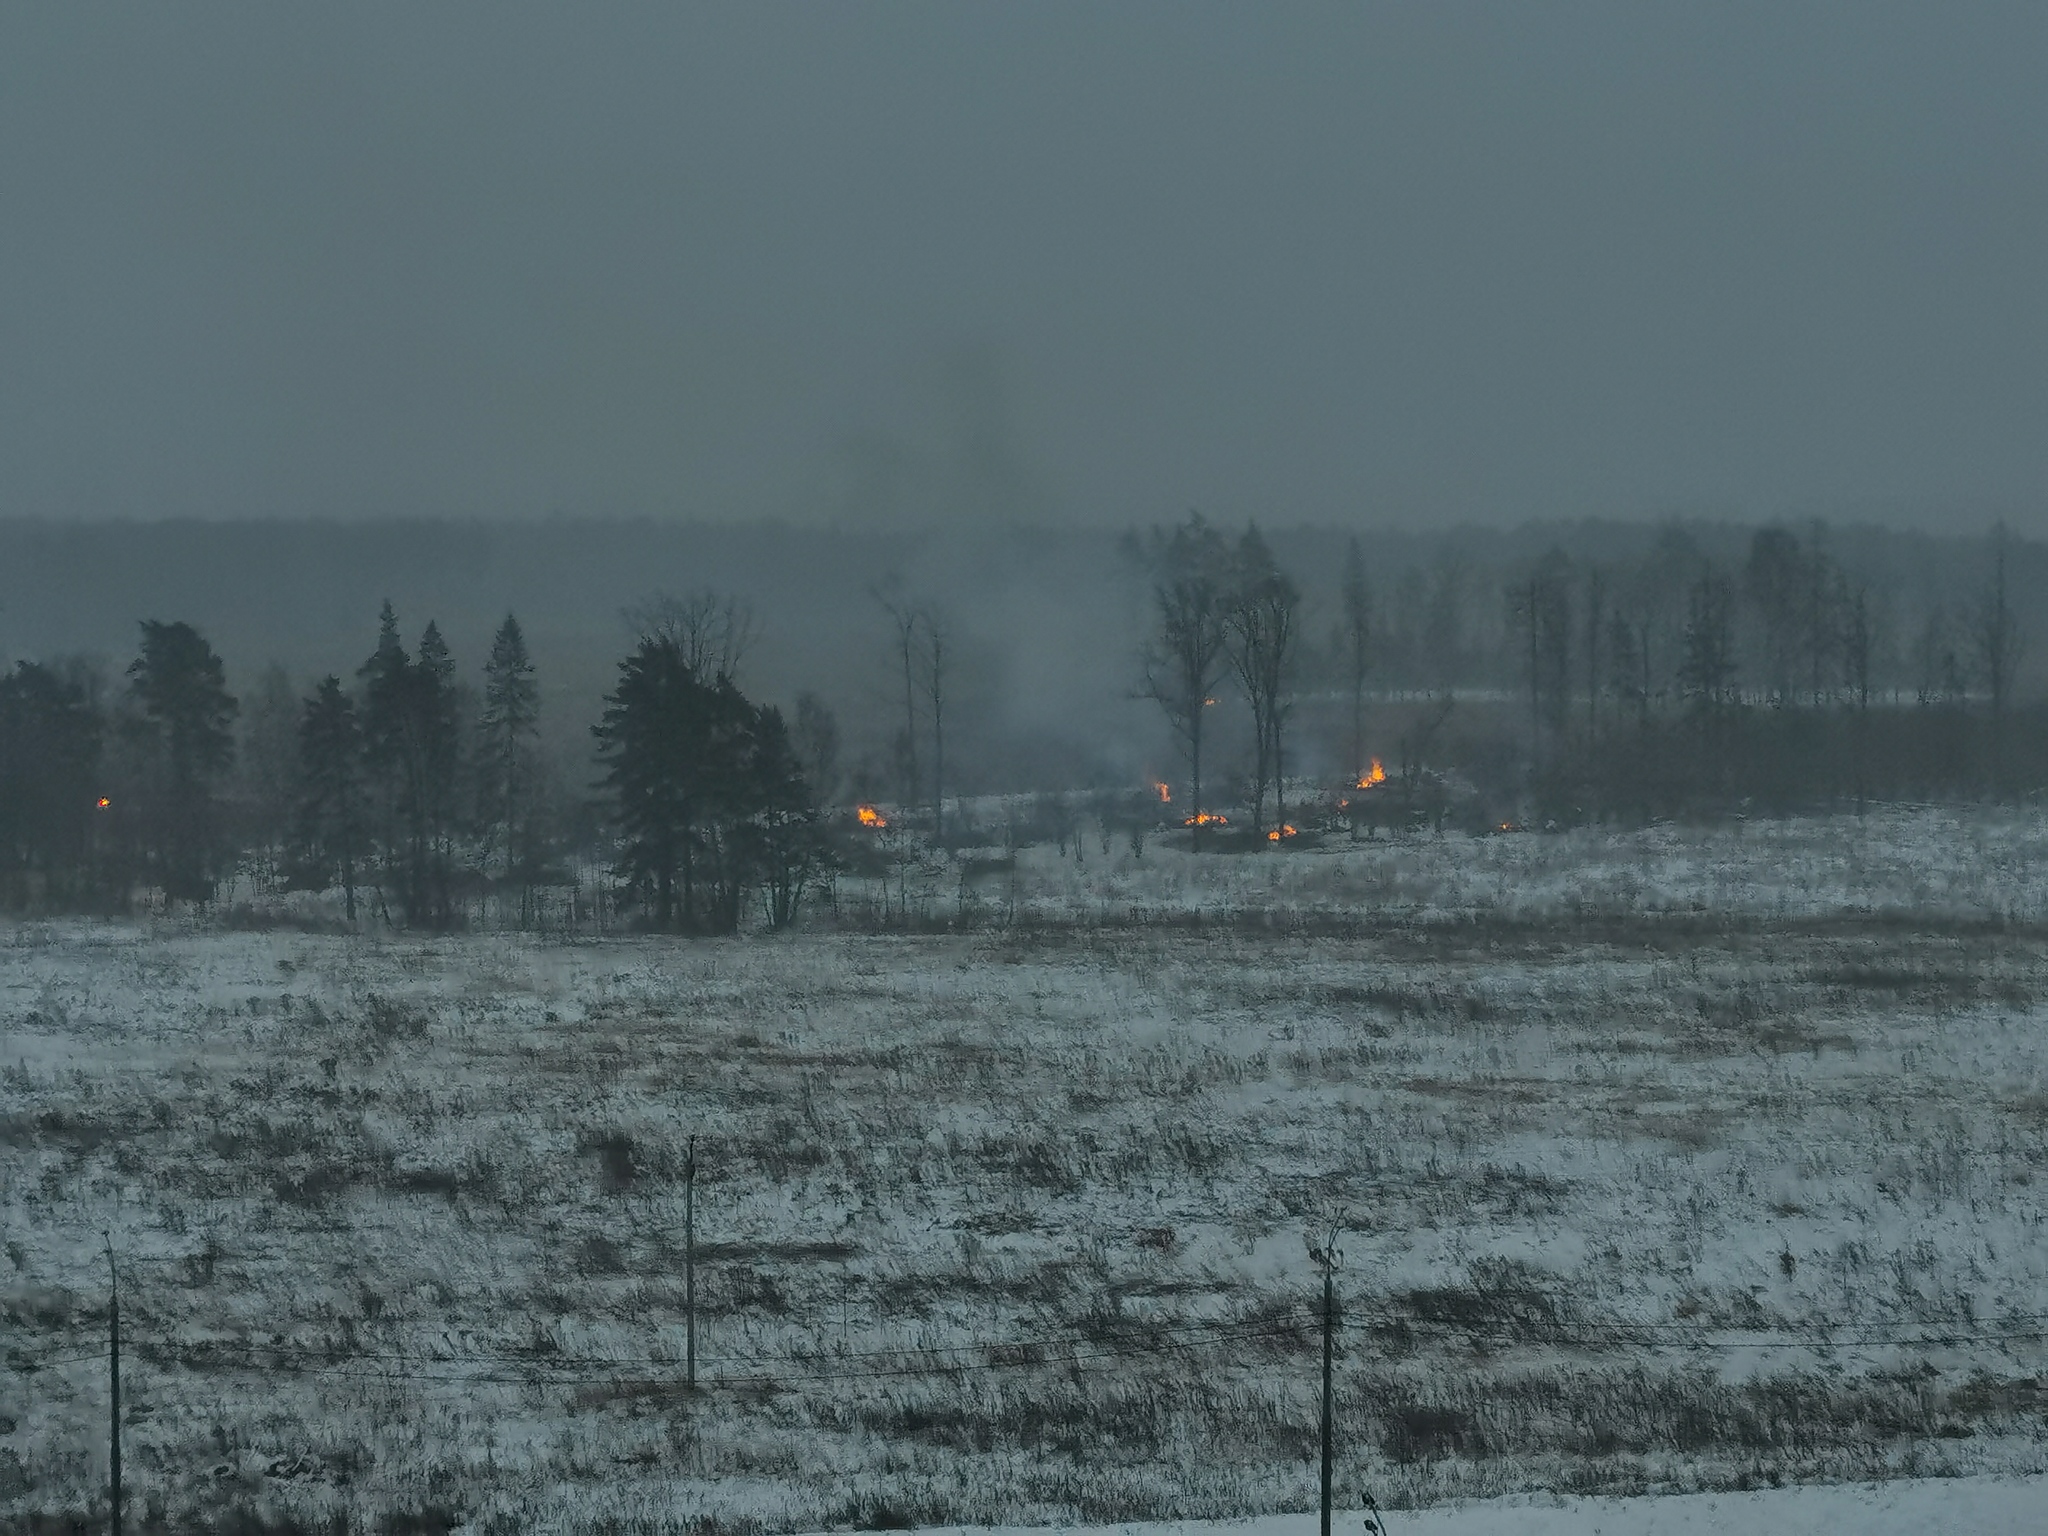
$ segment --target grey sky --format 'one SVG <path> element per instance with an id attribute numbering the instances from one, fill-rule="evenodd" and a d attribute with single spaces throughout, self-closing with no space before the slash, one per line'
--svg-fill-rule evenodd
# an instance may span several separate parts
<path id="1" fill-rule="evenodd" d="M 1190 505 L 1282 522 L 1672 513 L 2012 517 L 2041 528 L 2048 479 L 2048 6 L 1943 4 L 1226 6 L 98 6 L 17 3 L 0 10 L 0 516 L 638 513 L 679 517 L 1155 519 Z"/>

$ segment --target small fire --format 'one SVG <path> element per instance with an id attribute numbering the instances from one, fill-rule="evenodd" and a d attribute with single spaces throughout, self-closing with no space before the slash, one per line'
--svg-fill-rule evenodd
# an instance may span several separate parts
<path id="1" fill-rule="evenodd" d="M 1355 787 L 1361 789 L 1367 789 L 1386 782 L 1387 774 L 1380 760 L 1375 757 L 1371 761 L 1369 768 L 1357 781 Z"/>
<path id="2" fill-rule="evenodd" d="M 1284 838 L 1296 836 L 1298 829 L 1290 824 L 1284 824 L 1279 828 L 1267 832 L 1267 837 L 1270 842 L 1278 843 Z"/>
<path id="3" fill-rule="evenodd" d="M 1165 782 L 1155 782 L 1154 788 L 1160 803 L 1171 803 L 1170 786 Z"/>
<path id="4" fill-rule="evenodd" d="M 109 808 L 111 803 L 110 797 L 104 796 L 99 796 L 96 802 L 97 808 L 104 809 Z"/>
<path id="5" fill-rule="evenodd" d="M 1183 825 L 1191 827 L 1204 826 L 1220 826 L 1228 824 L 1228 818 L 1220 813 L 1202 812 L 1184 819 Z"/>
<path id="6" fill-rule="evenodd" d="M 860 825 L 875 829 L 883 829 L 889 825 L 888 820 L 872 804 L 862 804 L 857 807 L 857 818 Z"/>

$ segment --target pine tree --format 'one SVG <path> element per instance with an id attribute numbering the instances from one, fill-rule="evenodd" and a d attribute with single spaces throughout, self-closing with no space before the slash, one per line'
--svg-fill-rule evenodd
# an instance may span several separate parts
<path id="1" fill-rule="evenodd" d="M 452 926 L 454 845 L 459 828 L 461 737 L 454 663 L 436 622 L 430 620 L 419 641 L 410 690 L 418 752 L 415 789 L 422 865 L 421 882 L 430 924 L 438 929 Z"/>
<path id="2" fill-rule="evenodd" d="M 683 769 L 701 689 L 673 637 L 649 637 L 620 664 L 620 675 L 599 724 L 593 727 L 623 844 L 618 869 L 633 886 L 652 898 L 654 925 L 664 932 L 687 926 L 691 916 L 687 872 L 701 806 Z"/>
<path id="3" fill-rule="evenodd" d="M 832 865 L 831 849 L 818 823 L 818 808 L 792 737 L 779 710 L 768 707 L 753 713 L 747 766 L 749 807 L 748 852 L 755 873 L 763 884 L 770 927 L 780 930 L 793 922 L 809 883 Z"/>
<path id="4" fill-rule="evenodd" d="M 673 636 L 648 636 L 624 661 L 600 723 L 593 728 L 620 837 L 618 871 L 650 908 L 653 926 L 665 931 L 731 932 L 738 926 L 746 892 L 758 878 L 770 881 L 771 922 L 787 922 L 824 851 L 814 843 L 815 809 L 779 712 L 755 710 L 727 674 L 706 683 L 689 665 L 682 647 Z"/>
<path id="5" fill-rule="evenodd" d="M 408 885 L 406 793 L 410 730 L 408 725 L 411 659 L 401 643 L 395 611 L 387 598 L 381 606 L 377 647 L 356 673 L 363 692 L 360 715 L 370 831 L 384 871 L 378 886 L 380 903 L 388 920 L 391 888 L 396 883 L 401 903 L 412 911 L 417 894 Z"/>
<path id="6" fill-rule="evenodd" d="M 299 791 L 297 809 L 297 836 L 301 857 L 322 890 L 337 880 L 343 888 L 347 921 L 353 925 L 357 919 L 357 875 L 367 839 L 367 812 L 363 765 L 363 735 L 355 706 L 336 676 L 324 678 L 313 695 L 304 701 L 299 726 Z"/>
<path id="7" fill-rule="evenodd" d="M 100 795 L 103 722 L 82 684 L 36 663 L 21 662 L 0 681 L 0 903 L 10 907 L 41 906 L 60 908 L 82 902 L 93 892 L 95 819 L 104 819 L 108 808 Z"/>
<path id="8" fill-rule="evenodd" d="M 537 738 L 538 694 L 533 667 L 517 619 L 509 613 L 495 636 L 487 663 L 478 745 L 479 818 L 486 842 L 486 857 L 501 853 L 508 872 L 520 878 L 523 891 L 530 882 L 535 856 L 533 816 L 534 745 Z"/>
<path id="9" fill-rule="evenodd" d="M 400 641 L 395 613 L 387 600 L 382 609 L 377 649 L 357 672 L 363 683 L 362 725 L 372 806 L 388 882 L 397 886 L 407 922 L 443 928 L 453 923 L 452 886 L 454 843 L 459 827 L 461 757 L 458 694 L 453 661 L 436 623 L 430 621 L 421 635 L 416 655 L 410 659 Z"/>
<path id="10" fill-rule="evenodd" d="M 201 635 L 188 624 L 144 621 L 140 654 L 128 669 L 131 696 L 139 708 L 147 767 L 144 833 L 148 862 L 169 900 L 209 900 L 225 853 L 216 789 L 234 759 L 233 723 L 238 703 L 225 687 L 223 664 Z"/>

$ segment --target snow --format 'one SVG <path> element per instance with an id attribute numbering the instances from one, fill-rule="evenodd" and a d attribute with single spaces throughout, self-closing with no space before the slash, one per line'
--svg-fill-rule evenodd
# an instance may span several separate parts
<path id="1" fill-rule="evenodd" d="M 1882 1484 L 1788 1488 L 1662 1497 L 1505 1499 L 1416 1511 L 1394 1511 L 1384 1516 L 1386 1536 L 1759 1536 L 1928 1536 L 2012 1536 L 2048 1530 L 2048 1477 L 1896 1480 Z M 1311 1513 L 1232 1521 L 1183 1521 L 1062 1528 L 1076 1536 L 1317 1536 L 1318 1518 Z M 1333 1536 L 1361 1536 L 1364 1516 L 1348 1509 L 1333 1516 Z"/>
<path id="2" fill-rule="evenodd" d="M 171 1507 L 380 1517 L 457 1495 L 474 1530 L 533 1529 L 533 1510 L 636 1530 L 707 1521 L 706 1536 L 956 1520 L 1022 1525 L 1300 1508 L 1311 1492 L 1316 1353 L 1311 1331 L 1168 1349 L 1165 1329 L 1300 1316 L 1315 1287 L 1303 1235 L 1344 1221 L 1341 1485 L 1432 1508 L 1548 1488 L 1684 1496 L 1781 1480 L 1847 1499 L 1851 1481 L 2048 1472 L 2048 1283 L 2047 820 L 1888 812 L 1869 821 L 1432 841 L 1200 860 L 1167 849 L 1020 860 L 1013 922 L 911 934 L 840 928 L 722 941 L 224 932 L 173 922 L 0 925 L 0 1524 L 92 1505 L 105 1415 L 96 1361 L 27 1369 L 98 1347 L 108 1232 L 126 1265 L 131 1486 Z M 681 1395 L 680 1148 L 699 1136 L 703 1394 Z M 1147 1348 L 1069 1365 L 1004 1362 L 991 1343 L 1131 1339 Z M 957 1351 L 977 1369 L 859 1374 L 882 1351 Z"/>

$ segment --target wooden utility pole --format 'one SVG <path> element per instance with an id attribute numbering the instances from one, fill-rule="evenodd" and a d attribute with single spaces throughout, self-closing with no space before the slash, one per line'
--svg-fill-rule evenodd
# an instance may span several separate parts
<path id="1" fill-rule="evenodd" d="M 1323 1272 L 1323 1330 L 1321 1427 L 1320 1536 L 1331 1536 L 1332 1518 L 1333 1450 L 1332 1401 L 1333 1393 L 1333 1358 L 1335 1313 L 1334 1290 L 1334 1264 L 1325 1264 Z"/>
<path id="2" fill-rule="evenodd" d="M 121 1454 L 120 1383 L 120 1347 L 117 1268 L 109 1236 L 106 1240 L 106 1251 L 110 1277 L 110 1370 L 109 1381 L 110 1421 L 110 1536 L 121 1536 L 123 1525 L 122 1514 L 123 1498 Z"/>
<path id="3" fill-rule="evenodd" d="M 1319 1249 L 1311 1246 L 1309 1254 L 1323 1274 L 1322 1332 L 1323 1336 L 1321 1398 L 1320 1536 L 1331 1536 L 1334 1451 L 1333 1411 L 1333 1372 L 1336 1313 L 1334 1277 L 1340 1258 L 1333 1229 L 1325 1246 Z"/>
<path id="4" fill-rule="evenodd" d="M 697 1382 L 696 1351 L 696 1303 L 694 1269 L 694 1184 L 696 1168 L 694 1135 L 689 1138 L 685 1170 L 685 1299 L 686 1321 L 686 1383 L 692 1390 Z"/>

